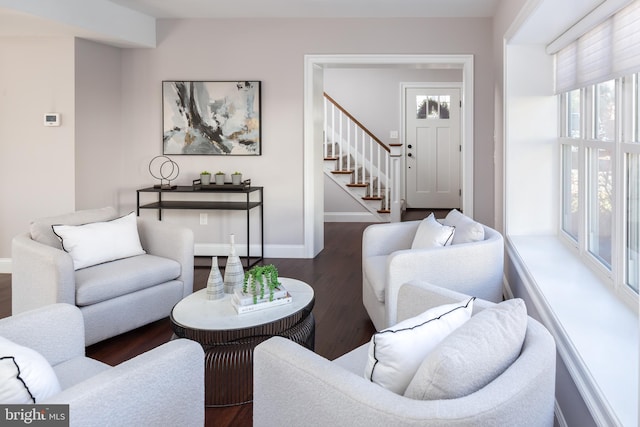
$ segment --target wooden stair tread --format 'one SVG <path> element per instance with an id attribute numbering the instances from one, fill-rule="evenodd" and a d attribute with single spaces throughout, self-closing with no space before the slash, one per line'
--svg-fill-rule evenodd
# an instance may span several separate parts
<path id="1" fill-rule="evenodd" d="M 348 176 L 348 179 L 336 179 L 339 185 L 351 189 L 349 191 L 354 198 L 358 198 L 365 202 L 381 202 L 377 204 L 380 209 L 374 209 L 372 204 L 366 204 L 371 213 L 377 212 L 379 214 L 390 214 L 390 210 L 387 207 L 385 201 L 387 191 L 384 187 L 380 185 L 379 177 L 371 173 L 363 163 L 358 164 L 354 160 L 354 156 L 348 153 L 343 153 L 338 143 L 332 143 L 328 146 L 325 142 L 324 160 L 334 162 L 331 167 L 326 167 L 325 171 L 330 172 L 334 175 Z M 363 192 L 354 190 L 357 188 L 364 188 L 367 195 L 360 197 Z M 344 182 L 346 181 L 357 181 L 355 182 Z"/>

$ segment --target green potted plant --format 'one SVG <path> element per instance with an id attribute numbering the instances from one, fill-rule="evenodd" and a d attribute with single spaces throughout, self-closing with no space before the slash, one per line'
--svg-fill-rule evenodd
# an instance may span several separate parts
<path id="1" fill-rule="evenodd" d="M 242 173 L 238 171 L 235 171 L 231 176 L 233 185 L 240 185 L 242 182 Z"/>
<path id="2" fill-rule="evenodd" d="M 215 181 L 216 185 L 223 185 L 225 182 L 225 173 L 221 171 L 218 171 L 215 175 Z"/>
<path id="3" fill-rule="evenodd" d="M 210 185 L 211 173 L 205 170 L 200 173 L 200 178 L 202 186 L 203 185 Z"/>
<path id="4" fill-rule="evenodd" d="M 269 302 L 274 300 L 275 291 L 280 288 L 280 283 L 278 280 L 278 272 L 276 267 L 272 264 L 261 266 L 254 266 L 245 273 L 242 292 L 253 296 L 253 303 L 255 304 L 260 300 L 265 300 L 267 297 Z"/>

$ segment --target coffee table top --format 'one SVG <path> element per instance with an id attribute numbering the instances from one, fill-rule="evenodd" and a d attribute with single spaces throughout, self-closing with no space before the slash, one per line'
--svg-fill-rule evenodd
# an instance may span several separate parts
<path id="1" fill-rule="evenodd" d="M 212 330 L 228 330 L 248 328 L 279 320 L 299 311 L 306 307 L 314 298 L 313 288 L 300 280 L 280 277 L 279 280 L 293 298 L 291 303 L 254 312 L 238 314 L 233 307 L 231 303 L 232 294 L 226 294 L 223 298 L 216 300 L 208 300 L 206 296 L 206 289 L 199 290 L 184 298 L 173 307 L 171 315 L 172 322 L 191 329 Z"/>

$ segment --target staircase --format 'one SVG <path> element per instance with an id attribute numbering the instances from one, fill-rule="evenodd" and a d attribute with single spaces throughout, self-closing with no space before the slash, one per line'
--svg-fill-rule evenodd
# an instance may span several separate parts
<path id="1" fill-rule="evenodd" d="M 324 98 L 324 138 L 323 145 L 325 174 L 345 190 L 379 222 L 390 222 L 389 202 L 390 198 L 389 148 L 363 126 L 350 114 L 325 93 Z"/>

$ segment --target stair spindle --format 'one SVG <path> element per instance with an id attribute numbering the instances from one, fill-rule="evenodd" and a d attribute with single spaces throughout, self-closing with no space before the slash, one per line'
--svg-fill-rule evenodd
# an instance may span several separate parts
<path id="1" fill-rule="evenodd" d="M 323 139 L 325 158 L 333 161 L 334 176 L 350 175 L 349 184 L 346 184 L 350 192 L 354 191 L 358 188 L 364 188 L 365 194 L 360 202 L 371 212 L 376 215 L 389 213 L 391 193 L 391 185 L 389 148 L 378 139 L 330 97 L 325 93 L 324 104 L 324 135 Z M 374 209 L 369 205 L 370 201 L 377 201 L 379 208 Z"/>

